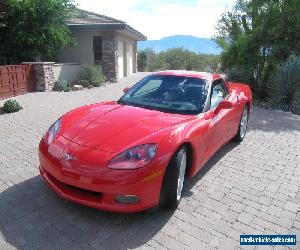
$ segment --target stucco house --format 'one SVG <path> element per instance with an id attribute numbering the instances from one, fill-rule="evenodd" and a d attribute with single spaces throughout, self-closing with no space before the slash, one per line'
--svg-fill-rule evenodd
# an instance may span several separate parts
<path id="1" fill-rule="evenodd" d="M 67 24 L 71 31 L 76 42 L 76 46 L 70 48 L 66 48 L 58 52 L 56 63 L 66 67 L 69 63 L 69 69 L 74 63 L 83 64 L 95 64 L 102 68 L 102 71 L 108 80 L 113 81 L 131 74 L 137 71 L 137 41 L 142 41 L 147 39 L 145 36 L 130 26 L 125 22 L 106 16 L 82 10 L 78 10 L 77 17 L 67 21 Z M 64 79 L 69 77 L 61 71 L 55 73 L 63 75 Z M 56 67 L 56 71 L 63 70 L 58 67 Z M 66 72 L 72 73 L 71 69 Z M 77 73 L 75 68 L 73 73 Z"/>

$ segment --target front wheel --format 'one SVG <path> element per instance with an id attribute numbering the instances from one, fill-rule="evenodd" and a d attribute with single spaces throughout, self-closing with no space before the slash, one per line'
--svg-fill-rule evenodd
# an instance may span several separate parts
<path id="1" fill-rule="evenodd" d="M 247 104 L 244 108 L 241 119 L 239 125 L 237 133 L 233 139 L 235 141 L 239 142 L 243 141 L 244 138 L 246 134 L 248 125 L 249 113 L 248 106 Z"/>
<path id="2" fill-rule="evenodd" d="M 175 154 L 172 158 L 166 170 L 162 185 L 160 205 L 162 208 L 171 209 L 176 209 L 180 202 L 182 194 L 183 184 L 184 186 L 185 175 L 187 163 L 187 152 L 186 147 L 181 147 Z"/>

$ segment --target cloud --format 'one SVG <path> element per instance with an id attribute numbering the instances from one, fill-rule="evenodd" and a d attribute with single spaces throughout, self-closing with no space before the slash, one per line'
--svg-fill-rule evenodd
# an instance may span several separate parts
<path id="1" fill-rule="evenodd" d="M 221 15 L 224 11 L 226 7 L 231 7 L 235 0 L 189 0 L 185 1 L 175 0 L 128 0 L 124 1 L 116 0 L 77 0 L 80 8 L 106 15 L 125 21 L 130 25 L 144 34 L 150 39 L 159 39 L 166 36 L 178 34 L 179 35 L 192 35 L 200 37 L 211 37 L 215 32 L 214 28 Z"/>

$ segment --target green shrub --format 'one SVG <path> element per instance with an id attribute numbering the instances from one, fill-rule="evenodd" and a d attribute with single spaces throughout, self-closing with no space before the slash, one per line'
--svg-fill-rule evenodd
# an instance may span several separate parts
<path id="1" fill-rule="evenodd" d="M 295 114 L 300 114 L 300 57 L 296 57 L 292 56 L 285 63 L 281 64 L 278 68 L 277 74 L 275 76 L 272 80 L 272 84 L 270 84 L 271 92 L 271 105 L 273 108 L 280 109 L 286 112 L 290 111 Z"/>
<path id="2" fill-rule="evenodd" d="M 96 87 L 100 87 L 102 83 L 100 82 L 94 81 L 90 83 L 91 86 Z"/>
<path id="3" fill-rule="evenodd" d="M 84 65 L 78 76 L 79 81 L 80 80 L 84 80 L 88 81 L 90 85 L 96 86 L 100 86 L 105 82 L 105 78 L 104 77 L 98 66 L 92 65 Z"/>
<path id="4" fill-rule="evenodd" d="M 22 109 L 22 106 L 17 102 L 19 101 L 13 100 L 7 100 L 4 104 L 2 108 L 2 112 L 3 111 L 7 113 L 12 113 L 17 112 Z"/>
<path id="5" fill-rule="evenodd" d="M 70 87 L 67 81 L 65 80 L 59 80 L 61 81 L 57 81 L 55 82 L 53 90 L 56 91 L 67 91 L 71 88 Z"/>

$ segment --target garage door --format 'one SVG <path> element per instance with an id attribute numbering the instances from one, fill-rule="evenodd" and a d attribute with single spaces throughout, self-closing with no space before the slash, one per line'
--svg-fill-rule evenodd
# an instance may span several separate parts
<path id="1" fill-rule="evenodd" d="M 124 59 L 123 55 L 124 57 L 123 43 L 122 41 L 118 41 L 118 66 L 119 78 L 120 78 L 124 77 Z"/>
<path id="2" fill-rule="evenodd" d="M 129 75 L 133 73 L 133 45 L 131 44 L 129 44 L 128 49 L 128 55 L 127 68 L 128 70 L 127 69 L 127 74 Z"/>

